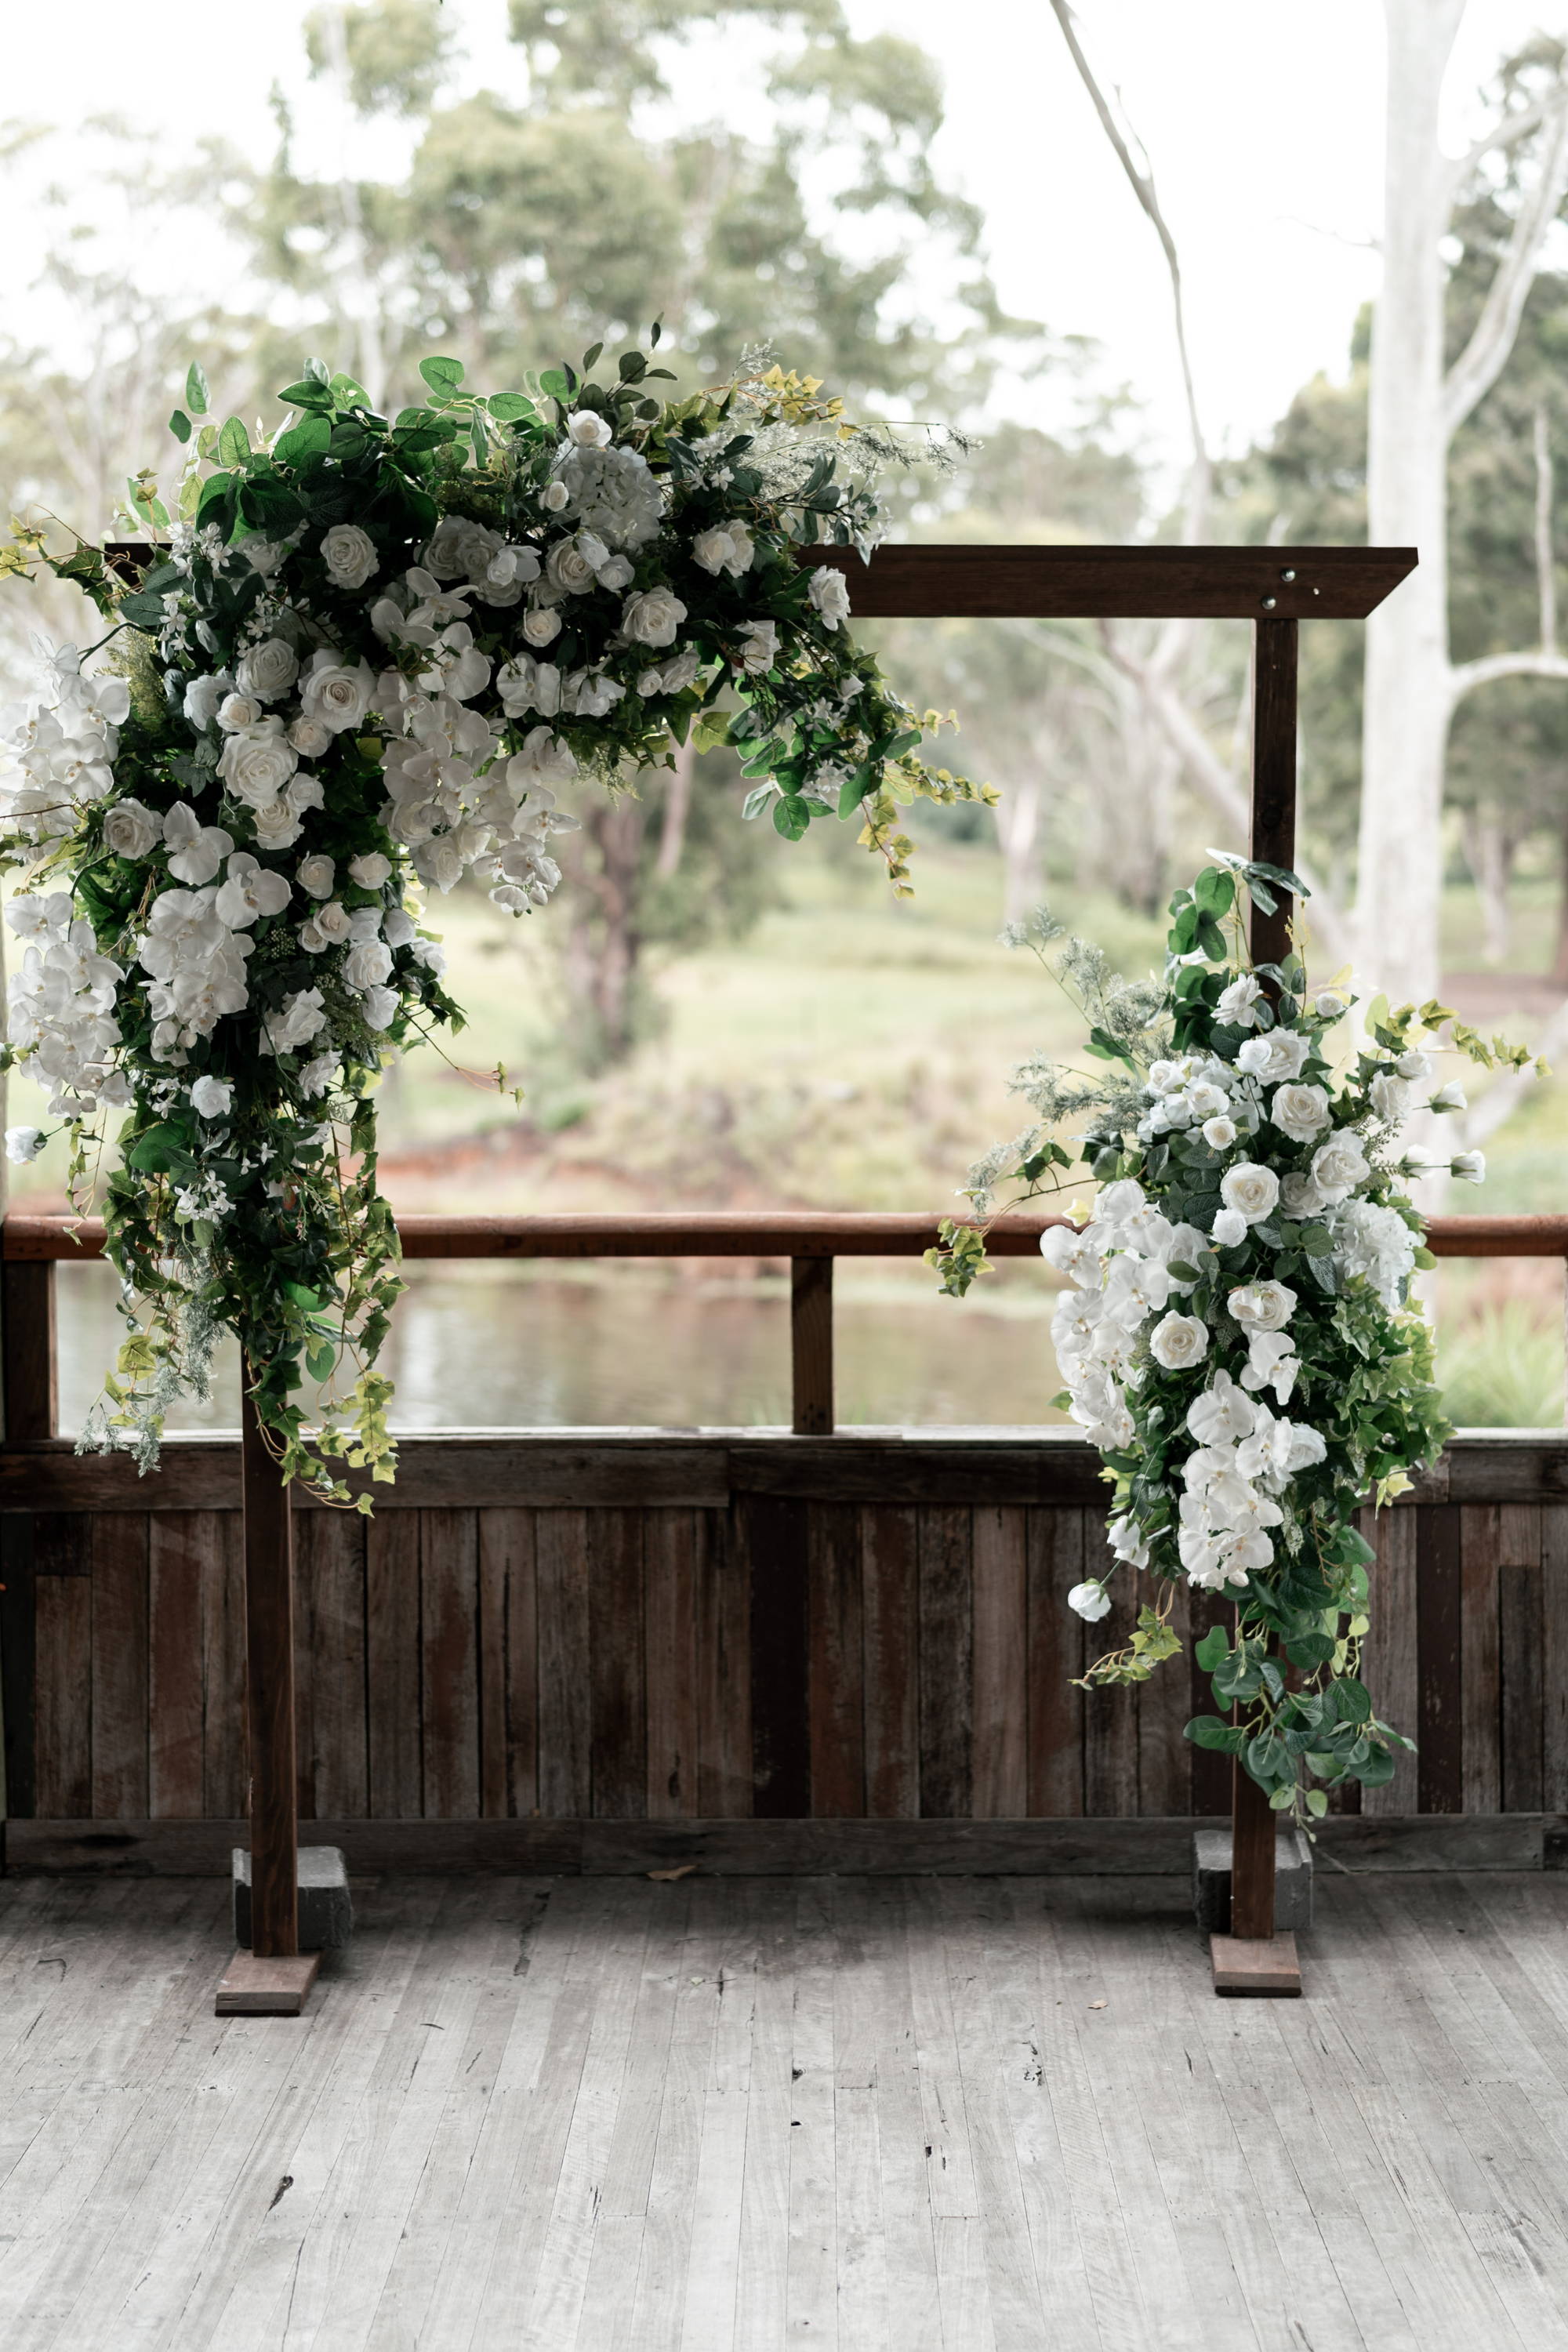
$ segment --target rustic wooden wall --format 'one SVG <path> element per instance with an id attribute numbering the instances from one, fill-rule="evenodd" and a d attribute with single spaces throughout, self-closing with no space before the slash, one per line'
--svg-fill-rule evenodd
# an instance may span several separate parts
<path id="1" fill-rule="evenodd" d="M 1071 1678 L 1127 1630 L 1129 1604 L 1090 1629 L 1066 1612 L 1066 1591 L 1104 1562 L 1103 1518 L 1086 1448 L 911 1439 L 584 1444 L 518 1440 L 488 1448 L 431 1439 L 412 1451 L 396 1502 L 372 1520 L 314 1507 L 300 1511 L 298 1531 L 300 1813 L 310 1820 L 1058 1819 L 1216 1813 L 1227 1806 L 1227 1764 L 1183 1742 L 1180 1726 L 1206 1698 L 1202 1676 L 1174 1660 L 1139 1692 L 1084 1695 Z M 239 1533 L 222 1448 L 172 1449 L 164 1493 L 58 1446 L 6 1457 L 0 1609 L 9 1814 L 53 1820 L 231 1820 L 246 1809 Z M 1458 1444 L 1422 1500 L 1381 1516 L 1368 1679 L 1385 1711 L 1421 1744 L 1364 1810 L 1389 1814 L 1568 1811 L 1568 1448 L 1494 1441 Z M 1220 1604 L 1181 1594 L 1177 1628 L 1200 1633 Z"/>

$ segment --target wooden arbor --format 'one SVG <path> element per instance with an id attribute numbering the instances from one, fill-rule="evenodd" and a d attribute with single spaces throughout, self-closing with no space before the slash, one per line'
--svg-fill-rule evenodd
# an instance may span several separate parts
<path id="1" fill-rule="evenodd" d="M 802 560 L 845 571 L 856 617 L 1244 618 L 1255 625 L 1251 855 L 1289 868 L 1295 845 L 1298 623 L 1304 619 L 1363 619 L 1416 564 L 1415 550 L 1321 547 L 1068 547 L 934 545 L 883 548 L 867 566 L 850 550 L 813 549 Z M 247 1398 L 243 1401 L 246 1610 L 249 1707 L 253 1953 L 237 1955 L 219 2006 L 297 2012 L 314 1973 L 315 1958 L 298 1954 L 291 1514 Z M 1275 1820 L 1262 1793 L 1237 1764 L 1234 1771 L 1232 1920 L 1221 1990 L 1300 1992 L 1293 1937 L 1274 1935 Z M 1253 915 L 1251 943 L 1256 961 L 1277 961 L 1285 948 L 1287 916 Z M 108 551 L 117 566 L 148 562 L 151 549 L 123 545 Z M 825 1292 L 814 1317 L 807 1298 L 795 1301 L 815 1329 L 831 1310 Z"/>
<path id="2" fill-rule="evenodd" d="M 1415 549 L 1338 548 L 912 547 L 884 548 L 865 569 L 844 552 L 816 551 L 807 561 L 836 562 L 847 572 L 856 616 L 1246 618 L 1254 627 L 1251 856 L 1293 869 L 1296 835 L 1299 622 L 1313 618 L 1363 619 L 1417 563 Z M 1215 1991 L 1300 1994 L 1301 1983 L 1293 1935 L 1275 1932 L 1276 1816 L 1237 1758 L 1233 1768 L 1231 1931 L 1212 1940 Z M 1289 909 L 1283 903 L 1273 916 L 1252 911 L 1250 943 L 1255 962 L 1279 962 L 1289 945 Z"/>

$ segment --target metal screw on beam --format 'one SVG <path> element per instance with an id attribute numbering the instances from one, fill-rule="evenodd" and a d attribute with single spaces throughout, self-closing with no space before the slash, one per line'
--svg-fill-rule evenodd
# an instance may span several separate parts
<path id="1" fill-rule="evenodd" d="M 1290 583 L 1296 581 L 1297 575 L 1294 568 L 1283 568 L 1279 575 L 1282 582 Z"/>
<path id="2" fill-rule="evenodd" d="M 1277 597 L 1270 593 L 1263 596 L 1260 600 L 1261 608 L 1268 612 L 1275 609 L 1277 604 Z"/>

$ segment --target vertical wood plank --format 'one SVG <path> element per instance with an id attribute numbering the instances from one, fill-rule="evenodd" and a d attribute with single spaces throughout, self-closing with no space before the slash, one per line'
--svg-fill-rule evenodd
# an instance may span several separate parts
<path id="1" fill-rule="evenodd" d="M 1149 1681 L 1134 1691 L 1139 1813 L 1149 1817 L 1187 1816 L 1193 1811 L 1192 1759 L 1196 1750 L 1182 1735 L 1190 1715 L 1190 1671 L 1186 1656 L 1179 1654 L 1155 1666 Z M 1149 1580 L 1139 1598 L 1155 1607 L 1169 1595 L 1168 1622 L 1185 1651 L 1190 1639 L 1190 1589 L 1184 1580 L 1168 1588 Z"/>
<path id="2" fill-rule="evenodd" d="M 1462 1627 L 1462 1589 L 1459 1507 L 1445 1504 L 1416 1507 L 1417 1651 L 1420 1698 L 1419 1810 L 1424 1812 L 1458 1812 L 1463 1811 Z"/>
<path id="3" fill-rule="evenodd" d="M 864 1675 L 866 1806 L 872 1819 L 913 1819 L 919 1816 L 918 1526 L 916 1511 L 910 1506 L 872 1502 L 860 1507 Z"/>
<path id="4" fill-rule="evenodd" d="M 422 1677 L 422 1811 L 427 1819 L 473 1819 L 479 1811 L 478 1534 L 475 1511 L 442 1509 L 420 1512 L 421 1674 Z"/>
<path id="5" fill-rule="evenodd" d="M 972 1804 L 973 1738 L 973 1534 L 971 1511 L 960 1507 L 924 1506 L 919 1511 L 920 1690 L 920 1765 L 921 1814 L 927 1818 L 967 1817 Z"/>
<path id="6" fill-rule="evenodd" d="M 973 1813 L 978 1819 L 1022 1819 L 1028 1811 L 1026 1530 L 1026 1511 L 1016 1507 L 976 1506 L 973 1514 Z"/>
<path id="7" fill-rule="evenodd" d="M 297 1515 L 298 1579 L 302 1611 L 308 1612 L 309 1638 L 302 1630 L 299 1648 L 309 1659 L 308 1706 L 300 1707 L 300 1735 L 304 1753 L 300 1779 L 311 1788 L 314 1819 L 360 1819 L 369 1809 L 369 1776 L 365 1562 L 367 1522 L 355 1512 L 314 1509 Z"/>
<path id="8" fill-rule="evenodd" d="M 58 1356 L 56 1310 L 56 1265 L 51 1262 L 11 1262 L 0 1266 L 0 1341 L 4 1350 L 3 1387 L 5 1438 L 12 1443 L 54 1436 L 58 1428 Z"/>
<path id="9" fill-rule="evenodd" d="M 833 1319 L 834 1260 L 830 1257 L 796 1257 L 792 1260 L 791 1342 L 792 1353 L 793 1428 L 795 1434 L 826 1435 L 834 1433 L 836 1412 L 834 1387 Z"/>
<path id="10" fill-rule="evenodd" d="M 368 1734 L 371 1818 L 416 1819 L 421 1812 L 420 1517 L 416 1510 L 384 1510 L 368 1523 L 366 1532 L 366 1663 L 369 1706 Z"/>
<path id="11" fill-rule="evenodd" d="M 634 1819 L 646 1817 L 647 1768 L 643 1535 L 643 1513 L 636 1508 L 598 1508 L 588 1512 L 590 1638 L 592 1660 L 591 1806 L 595 1818 Z"/>
<path id="12" fill-rule="evenodd" d="M 535 1802 L 536 1759 L 533 1720 L 536 1687 L 532 1633 L 532 1526 L 531 1514 L 510 1507 L 487 1507 L 478 1513 L 478 1544 L 481 1816 L 507 1819 L 516 1812 L 512 1769 L 513 1713 L 510 1685 L 513 1640 L 510 1608 L 512 1572 L 526 1560 L 528 1626 L 525 1638 L 528 1796 L 522 1811 L 531 1811 Z"/>
<path id="13" fill-rule="evenodd" d="M 1251 856 L 1255 860 L 1291 870 L 1294 865 L 1296 826 L 1299 624 L 1293 619 L 1259 619 L 1254 624 L 1253 721 L 1251 794 Z M 1289 950 L 1291 900 L 1282 893 L 1272 914 L 1254 905 L 1250 912 L 1249 944 L 1254 963 L 1280 963 Z"/>
<path id="14" fill-rule="evenodd" d="M 752 1704 L 752 1599 L 750 1569 L 740 1532 L 740 1510 L 704 1509 L 694 1514 L 693 1535 L 698 1689 L 698 1814 L 705 1818 L 743 1818 L 752 1814 L 755 1795 Z"/>
<path id="15" fill-rule="evenodd" d="M 91 1523 L 92 1813 L 99 1820 L 146 1819 L 148 1811 L 148 1516 L 141 1512 L 97 1514 Z"/>
<path id="16" fill-rule="evenodd" d="M 1540 1507 L 1503 1506 L 1500 1513 L 1499 1560 L 1500 1731 L 1500 1806 L 1505 1812 L 1542 1811 L 1543 1767 L 1542 1512 Z"/>
<path id="17" fill-rule="evenodd" d="M 1368 1632 L 1364 1643 L 1365 1680 L 1378 1717 L 1417 1743 L 1421 1738 L 1417 1588 L 1418 1509 L 1407 1507 L 1358 1514 L 1358 1528 L 1377 1556 L 1369 1570 Z M 1362 1811 L 1370 1815 L 1404 1815 L 1419 1810 L 1418 1756 L 1394 1749 L 1394 1776 L 1384 1787 L 1362 1790 Z"/>
<path id="18" fill-rule="evenodd" d="M 540 1810 L 538 1609 L 537 1601 L 537 1513 L 531 1510 L 508 1509 L 481 1514 L 481 1546 L 491 1548 L 505 1565 L 506 1620 L 507 1809 L 511 1816 L 526 1818 Z"/>
<path id="19" fill-rule="evenodd" d="M 31 1522 L 31 1567 L 34 1582 L 36 1806 L 42 1818 L 85 1818 L 92 1813 L 91 1750 L 91 1520 L 84 1514 L 38 1514 Z"/>
<path id="20" fill-rule="evenodd" d="M 32 1563 L 33 1518 L 26 1513 L 0 1514 L 0 1717 L 3 1720 L 5 1814 L 20 1819 L 33 1817 L 36 1811 L 36 1591 Z"/>
<path id="21" fill-rule="evenodd" d="M 656 1508 L 647 1513 L 644 1534 L 644 1592 L 647 1670 L 647 1736 L 646 1811 L 648 1818 L 666 1819 L 695 1815 L 698 1810 L 699 1680 L 696 1633 L 695 1513 L 689 1508 Z"/>
<path id="22" fill-rule="evenodd" d="M 1138 1803 L 1138 1752 L 1137 1720 L 1131 1690 L 1110 1687 L 1088 1693 L 1085 1717 L 1085 1812 L 1090 1815 L 1122 1816 L 1136 1814 Z M 1127 1645 L 1134 1630 L 1140 1601 L 1133 1580 L 1124 1573 L 1112 1573 L 1115 1562 L 1108 1542 L 1103 1511 L 1090 1510 L 1083 1514 L 1083 1579 L 1107 1579 L 1112 1604 L 1110 1615 L 1087 1627 L 1086 1652 L 1089 1661 Z"/>
<path id="23" fill-rule="evenodd" d="M 1500 1505 L 1460 1507 L 1461 1612 L 1460 1700 L 1461 1704 L 1462 1811 L 1496 1814 L 1501 1805 L 1501 1727 L 1500 1573 L 1502 1528 Z"/>
<path id="24" fill-rule="evenodd" d="M 807 1649 L 807 1521 L 805 1503 L 758 1496 L 740 1497 L 734 1517 L 749 1580 L 751 1632 L 751 1712 L 754 1814 L 766 1819 L 806 1816 L 811 1807 Z"/>
<path id="25" fill-rule="evenodd" d="M 591 1811 L 591 1673 L 586 1524 L 583 1509 L 540 1510 L 536 1520 L 539 1721 L 539 1804 L 548 1818 L 586 1818 Z"/>
<path id="26" fill-rule="evenodd" d="M 1028 1813 L 1035 1818 L 1077 1818 L 1084 1812 L 1084 1693 L 1072 1685 L 1083 1669 L 1085 1627 L 1067 1607 L 1067 1594 L 1083 1577 L 1083 1515 L 1076 1510 L 1040 1507 L 1028 1511 L 1026 1523 L 1027 1760 Z"/>
<path id="27" fill-rule="evenodd" d="M 149 1534 L 149 1811 L 153 1818 L 200 1818 L 204 1802 L 203 1559 L 211 1543 L 211 1514 L 166 1512 L 152 1515 Z"/>
<path id="28" fill-rule="evenodd" d="M 1568 1504 L 1552 1504 L 1542 1507 L 1542 1808 L 1548 1811 L 1568 1811 Z"/>
<path id="29" fill-rule="evenodd" d="M 289 1508 L 289 1537 L 293 1567 L 291 1598 L 294 1742 L 295 1810 L 298 1820 L 313 1821 L 318 1817 L 315 1785 L 313 1725 L 314 1695 L 313 1685 L 318 1643 L 315 1617 L 315 1595 L 310 1571 L 314 1538 L 306 1525 L 306 1515 Z M 312 1523 L 319 1515 L 312 1511 L 309 1516 Z"/>
<path id="30" fill-rule="evenodd" d="M 863 1817 L 865 1811 L 864 1633 L 858 1508 L 852 1504 L 814 1503 L 808 1507 L 808 1672 L 811 1805 L 815 1815 L 828 1817 Z"/>
<path id="31" fill-rule="evenodd" d="M 238 1511 L 207 1514 L 210 1534 L 202 1556 L 203 1806 L 207 1818 L 235 1819 L 246 1811 L 247 1777 L 247 1718 L 245 1675 L 242 1515 Z"/>

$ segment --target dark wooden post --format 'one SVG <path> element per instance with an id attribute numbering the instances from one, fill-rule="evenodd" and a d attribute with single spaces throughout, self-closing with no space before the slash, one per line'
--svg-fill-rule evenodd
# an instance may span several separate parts
<path id="1" fill-rule="evenodd" d="M 1291 1936 L 1275 1937 L 1277 1819 L 1264 1791 L 1245 1769 L 1239 1757 L 1233 1766 L 1233 1798 L 1230 1950 L 1215 1957 L 1216 1989 L 1300 1993 L 1301 1984 Z M 1264 619 L 1255 625 L 1251 857 L 1292 871 L 1295 850 L 1298 625 L 1293 619 Z M 1249 942 L 1254 964 L 1281 962 L 1289 950 L 1291 901 L 1282 896 L 1273 915 L 1252 908 Z M 1233 1947 L 1269 1945 L 1268 1953 L 1239 1954 Z"/>
<path id="2" fill-rule="evenodd" d="M 12 1442 L 52 1437 L 58 1430 L 58 1366 L 56 1324 L 56 1265 L 51 1260 L 5 1263 L 3 1274 L 5 1436 Z"/>
<path id="3" fill-rule="evenodd" d="M 217 2013 L 299 2013 L 318 1969 L 319 1954 L 299 1954 L 297 1792 L 293 1635 L 292 1500 L 266 1443 L 250 1393 L 242 1380 L 241 1417 L 249 1777 L 251 1948 L 238 1950 L 217 1990 Z"/>
<path id="4" fill-rule="evenodd" d="M 792 1370 L 794 1433 L 808 1435 L 833 1434 L 836 1423 L 833 1349 L 833 1289 L 834 1262 L 831 1256 L 792 1258 Z"/>

